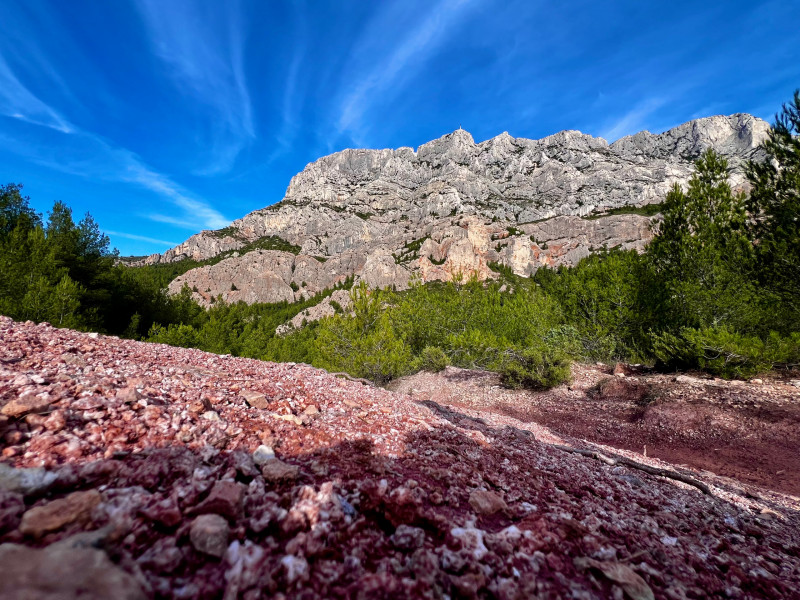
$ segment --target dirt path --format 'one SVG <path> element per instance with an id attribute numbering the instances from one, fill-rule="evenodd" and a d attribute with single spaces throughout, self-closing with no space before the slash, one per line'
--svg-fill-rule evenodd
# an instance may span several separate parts
<path id="1" fill-rule="evenodd" d="M 649 455 L 677 465 L 684 465 L 791 495 L 800 495 L 800 389 L 787 380 L 758 383 L 704 379 L 698 376 L 637 373 L 629 368 L 625 377 L 613 376 L 610 367 L 578 365 L 574 368 L 572 384 L 544 392 L 516 391 L 502 388 L 496 374 L 451 368 L 437 374 L 423 373 L 394 382 L 392 389 L 447 405 L 499 413 L 546 426 L 557 433 Z"/>

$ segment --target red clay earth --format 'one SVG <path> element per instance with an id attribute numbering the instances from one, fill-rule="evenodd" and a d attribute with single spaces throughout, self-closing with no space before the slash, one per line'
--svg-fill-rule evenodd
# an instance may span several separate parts
<path id="1" fill-rule="evenodd" d="M 442 404 L 496 412 L 543 425 L 559 433 L 652 456 L 673 464 L 688 466 L 795 496 L 800 495 L 800 372 L 795 380 L 788 378 L 756 382 L 728 381 L 700 375 L 669 375 L 649 373 L 644 369 L 620 365 L 614 377 L 610 367 L 576 365 L 570 385 L 543 392 L 503 390 L 496 374 L 450 368 L 439 374 L 422 373 L 395 383 L 393 389 L 404 392 L 414 391 L 416 397 L 428 397 Z"/>
<path id="2" fill-rule="evenodd" d="M 0 319 L 0 598 L 520 598 L 797 598 L 800 587 L 800 498 L 579 439 L 484 408 L 455 407 L 421 392 L 395 393 L 339 379 L 305 365 L 271 364 Z M 677 481 L 565 451 L 555 445 L 596 450 L 701 479 L 710 493 Z M 516 398 L 504 390 L 484 389 L 486 403 Z M 466 387 L 474 384 L 474 375 L 450 372 L 432 377 L 462 378 Z"/>

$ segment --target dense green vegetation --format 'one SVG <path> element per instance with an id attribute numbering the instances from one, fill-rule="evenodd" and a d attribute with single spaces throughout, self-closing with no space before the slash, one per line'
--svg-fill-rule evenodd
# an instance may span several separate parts
<path id="1" fill-rule="evenodd" d="M 665 368 L 698 368 L 727 377 L 746 377 L 775 368 L 797 368 L 800 363 L 800 140 L 800 96 L 796 92 L 793 102 L 785 106 L 764 146 L 769 161 L 748 165 L 751 196 L 733 192 L 729 184 L 727 162 L 710 150 L 701 157 L 687 189 L 675 186 L 657 208 L 663 217 L 645 254 L 612 250 L 590 256 L 574 268 L 540 269 L 533 278 L 516 277 L 507 266 L 490 264 L 499 277 L 495 282 L 462 281 L 423 285 L 417 282 L 404 292 L 369 290 L 362 284 L 351 290 L 352 312 L 335 304 L 336 314 L 280 338 L 274 329 L 332 291 L 296 304 L 253 305 L 216 303 L 207 311 L 193 303 L 189 289 L 171 298 L 164 293 L 167 283 L 186 270 L 225 258 L 132 268 L 121 266 L 89 214 L 76 224 L 68 207 L 57 201 L 45 222 L 32 210 L 18 185 L 0 186 L 0 312 L 18 319 L 46 320 L 57 326 L 96 330 L 153 341 L 263 359 L 304 362 L 381 382 L 421 369 L 438 370 L 450 365 L 498 371 L 511 386 L 550 387 L 568 379 L 571 360 L 647 362 Z M 417 257 L 425 238 L 409 242 L 395 260 L 402 263 Z M 239 252 L 260 247 L 297 251 L 281 240 L 266 238 Z M 351 288 L 352 279 L 338 287 Z"/>
<path id="2" fill-rule="evenodd" d="M 595 214 L 583 217 L 588 220 L 594 220 L 613 215 L 619 215 L 632 214 L 651 217 L 662 211 L 662 204 L 658 203 L 656 204 L 649 204 L 641 206 L 631 206 L 631 205 L 615 208 L 601 214 Z"/>
<path id="3" fill-rule="evenodd" d="M 153 324 L 144 340 L 186 347 L 192 347 L 216 353 L 250 357 L 265 360 L 316 363 L 313 342 L 316 336 L 316 324 L 312 323 L 289 336 L 276 336 L 275 329 L 309 307 L 317 304 L 337 289 L 351 289 L 354 279 L 350 277 L 333 288 L 322 292 L 308 299 L 290 304 L 286 302 L 248 305 L 242 302 L 231 304 L 216 302 L 207 310 L 199 309 L 188 321 Z M 188 295 L 188 289 L 183 292 Z"/>
<path id="4" fill-rule="evenodd" d="M 55 203 L 46 220 L 30 208 L 29 199 L 22 195 L 22 186 L 10 184 L 0 188 L 0 313 L 21 320 L 48 321 L 54 325 L 135 337 L 145 334 L 154 322 L 189 323 L 204 311 L 184 294 L 170 298 L 162 291 L 175 268 L 131 269 L 118 264 L 116 252 L 109 251 L 109 241 L 89 214 L 76 224 L 70 208 L 60 201 Z"/>
<path id="5" fill-rule="evenodd" d="M 568 354 L 560 335 L 561 313 L 560 306 L 529 281 L 511 293 L 500 292 L 500 284 L 496 282 L 486 285 L 473 279 L 463 284 L 456 282 L 437 285 L 414 284 L 407 292 L 369 291 L 362 285 L 353 290 L 353 315 L 323 319 L 312 345 L 312 351 L 316 364 L 332 370 L 344 370 L 352 374 L 381 382 L 421 369 L 439 369 L 449 364 L 500 371 L 509 385 L 548 387 L 558 383 L 569 375 Z"/>
<path id="6" fill-rule="evenodd" d="M 275 335 L 275 329 L 305 309 L 321 301 L 330 291 L 306 300 L 291 304 L 285 303 L 248 305 L 242 302 L 230 305 L 223 302 L 217 302 L 206 311 L 201 309 L 192 319 L 184 323 L 154 324 L 148 332 L 147 341 L 156 342 L 185 347 L 192 347 L 221 354 L 228 354 L 277 361 L 313 362 L 310 344 L 315 334 L 314 327 L 303 328 L 291 337 L 279 337 Z"/>
<path id="7" fill-rule="evenodd" d="M 759 265 L 757 281 L 774 292 L 779 302 L 776 308 L 783 313 L 783 320 L 800 318 L 800 206 L 800 128 L 800 92 L 795 92 L 792 102 L 785 105 L 782 113 L 778 115 L 764 146 L 767 157 L 767 161 L 748 163 L 748 178 L 753 188 L 747 206 L 749 211 L 755 218 L 748 222 L 750 237 L 759 241 L 755 248 L 756 260 Z"/>

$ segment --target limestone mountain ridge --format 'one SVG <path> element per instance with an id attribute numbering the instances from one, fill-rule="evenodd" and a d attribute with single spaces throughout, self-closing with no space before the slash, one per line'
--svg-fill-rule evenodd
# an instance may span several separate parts
<path id="1" fill-rule="evenodd" d="M 733 188 L 744 188 L 744 161 L 761 159 L 759 145 L 765 138 L 770 125 L 748 114 L 699 118 L 657 135 L 644 131 L 609 144 L 605 139 L 573 131 L 563 131 L 539 140 L 515 138 L 506 133 L 477 144 L 469 133 L 461 129 L 413 149 L 408 147 L 391 150 L 347 149 L 318 159 L 292 178 L 284 198 L 276 204 L 252 212 L 221 230 L 200 232 L 166 253 L 145 258 L 140 264 L 173 262 L 185 259 L 214 262 L 186 272 L 169 285 L 173 294 L 188 284 L 196 300 L 206 304 L 220 296 L 227 301 L 270 302 L 299 300 L 354 277 L 373 287 L 405 288 L 413 276 L 425 281 L 449 280 L 458 275 L 493 278 L 495 264 L 507 267 L 518 275 L 529 276 L 543 265 L 574 264 L 597 249 L 614 247 L 642 249 L 652 235 L 651 223 L 671 186 L 688 182 L 695 160 L 710 147 L 729 159 Z"/>

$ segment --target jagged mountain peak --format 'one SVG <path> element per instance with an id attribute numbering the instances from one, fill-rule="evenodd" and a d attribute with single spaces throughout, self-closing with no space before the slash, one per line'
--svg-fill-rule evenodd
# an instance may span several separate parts
<path id="1" fill-rule="evenodd" d="M 549 148 L 546 159 L 560 150 L 592 153 L 609 149 L 625 160 L 644 158 L 670 158 L 693 161 L 707 147 L 713 147 L 734 160 L 751 158 L 756 147 L 765 137 L 769 127 L 768 123 L 749 114 L 740 113 L 728 116 L 712 116 L 693 120 L 657 134 L 645 130 L 622 138 L 610 144 L 603 138 L 590 135 L 577 130 L 563 130 L 539 139 L 515 138 L 506 131 L 481 143 L 476 143 L 472 135 L 462 128 L 420 145 L 415 151 L 411 146 L 394 149 L 345 149 L 323 157 L 311 163 L 293 178 L 286 195 L 286 199 L 304 196 L 308 178 L 333 180 L 350 177 L 351 182 L 380 179 L 405 171 L 409 164 L 415 171 L 421 166 L 437 170 L 453 164 L 480 172 L 486 161 L 480 155 L 489 154 L 493 162 L 513 163 L 519 155 L 540 153 Z M 323 192 L 318 199 L 329 200 L 329 194 Z M 408 182 L 413 186 L 417 178 L 411 175 Z"/>
<path id="2" fill-rule="evenodd" d="M 455 159 L 463 158 L 473 153 L 477 147 L 472 135 L 467 131 L 463 129 L 458 129 L 453 132 L 419 146 L 416 155 L 418 160 L 424 161 L 430 157 L 434 157 L 443 156 Z"/>
<path id="3" fill-rule="evenodd" d="M 722 154 L 734 160 L 752 158 L 757 146 L 765 139 L 770 126 L 766 121 L 745 113 L 738 113 L 729 116 L 719 115 L 700 118 L 677 126 L 659 134 L 644 131 L 621 138 L 611 145 L 612 149 L 624 155 L 640 154 L 647 156 L 660 156 L 677 155 L 686 159 L 694 159 L 711 146 Z"/>
<path id="4" fill-rule="evenodd" d="M 452 143 L 462 143 L 475 145 L 474 139 L 471 133 L 461 127 L 460 127 L 450 133 L 444 135 L 433 141 L 446 141 Z"/>
<path id="5" fill-rule="evenodd" d="M 710 146 L 729 158 L 733 187 L 744 186 L 743 162 L 759 156 L 758 145 L 766 136 L 769 124 L 746 114 L 700 118 L 659 133 L 641 132 L 609 144 L 605 139 L 573 130 L 562 131 L 538 140 L 515 138 L 506 132 L 476 145 L 471 134 L 461 128 L 413 149 L 348 149 L 317 159 L 293 177 L 282 202 L 248 214 L 220 232 L 202 232 L 164 254 L 149 257 L 147 262 L 170 262 L 186 257 L 202 261 L 216 256 L 216 264 L 191 271 L 172 283 L 171 290 L 177 292 L 184 283 L 195 289 L 196 299 L 207 302 L 221 293 L 226 300 L 271 301 L 298 299 L 355 276 L 376 287 L 404 287 L 414 273 L 427 280 L 446 280 L 459 271 L 492 278 L 491 264 L 500 263 L 520 275 L 530 275 L 543 265 L 573 264 L 599 247 L 643 248 L 650 236 L 650 217 L 635 214 L 601 217 L 610 212 L 636 212 L 636 207 L 660 203 L 674 183 L 685 184 L 693 171 L 693 160 Z"/>

